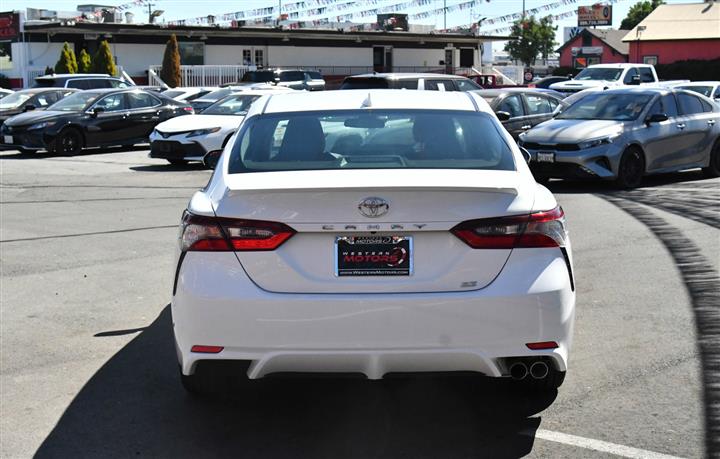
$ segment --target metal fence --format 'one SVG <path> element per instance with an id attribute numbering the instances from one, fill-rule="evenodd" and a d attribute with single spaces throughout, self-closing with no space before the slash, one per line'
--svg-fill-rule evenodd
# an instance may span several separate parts
<path id="1" fill-rule="evenodd" d="M 183 65 L 180 67 L 181 77 L 181 82 L 180 86 L 186 87 L 199 86 L 217 86 L 228 83 L 240 81 L 246 71 L 255 69 L 255 66 L 233 65 Z M 149 69 L 149 79 L 148 84 L 153 85 L 162 85 L 163 83 L 159 77 L 162 65 L 152 65 Z"/>

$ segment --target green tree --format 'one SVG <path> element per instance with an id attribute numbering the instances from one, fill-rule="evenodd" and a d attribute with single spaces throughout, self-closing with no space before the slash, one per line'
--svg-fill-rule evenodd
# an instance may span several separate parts
<path id="1" fill-rule="evenodd" d="M 539 55 L 547 58 L 557 44 L 555 41 L 555 33 L 558 27 L 553 25 L 552 18 L 550 15 L 537 21 L 533 15 L 519 20 L 514 23 L 511 29 L 511 36 L 516 38 L 507 42 L 504 49 L 514 59 L 521 61 L 526 66 L 532 66 Z"/>
<path id="2" fill-rule="evenodd" d="M 621 22 L 620 29 L 626 30 L 630 30 L 632 29 L 643 20 L 656 8 L 665 2 L 662 0 L 646 0 L 637 3 L 629 8 L 627 17 Z"/>
<path id="3" fill-rule="evenodd" d="M 91 73 L 92 64 L 91 61 L 91 57 L 89 53 L 83 48 L 80 53 L 79 60 L 78 64 L 80 73 Z"/>
<path id="4" fill-rule="evenodd" d="M 160 78 L 170 87 L 174 88 L 181 84 L 180 57 L 179 48 L 176 36 L 172 34 L 166 45 L 160 74 Z"/>
<path id="5" fill-rule="evenodd" d="M 55 65 L 55 72 L 60 74 L 71 73 L 69 74 L 77 73 L 78 69 L 78 66 L 74 51 L 72 50 L 67 42 L 65 42 L 62 50 L 59 59 Z"/>
<path id="6" fill-rule="evenodd" d="M 55 73 L 55 72 L 54 68 L 50 66 L 46 66 L 46 68 L 44 72 L 44 75 L 51 75 Z"/>
<path id="7" fill-rule="evenodd" d="M 100 44 L 97 51 L 92 59 L 91 70 L 92 73 L 106 73 L 110 75 L 116 75 L 117 71 L 114 60 L 108 42 L 104 39 Z"/>

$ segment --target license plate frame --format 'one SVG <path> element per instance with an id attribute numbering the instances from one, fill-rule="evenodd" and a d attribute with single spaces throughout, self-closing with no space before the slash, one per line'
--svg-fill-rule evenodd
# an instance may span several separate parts
<path id="1" fill-rule="evenodd" d="M 539 162 L 554 163 L 555 161 L 555 152 L 549 151 L 538 151 L 536 157 L 536 161 Z"/>
<path id="2" fill-rule="evenodd" d="M 385 235 L 372 235 L 368 236 L 350 235 L 336 237 L 334 245 L 334 273 L 336 277 L 404 277 L 412 275 L 414 268 L 413 263 L 414 253 L 413 236 Z"/>
<path id="3" fill-rule="evenodd" d="M 8 144 L 13 144 L 14 142 L 13 137 L 10 135 L 4 135 L 3 138 L 3 143 Z"/>

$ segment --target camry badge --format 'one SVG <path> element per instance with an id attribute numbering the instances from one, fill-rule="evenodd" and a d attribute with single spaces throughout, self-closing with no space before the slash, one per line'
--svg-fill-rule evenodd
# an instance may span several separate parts
<path id="1" fill-rule="evenodd" d="M 385 199 L 377 197 L 369 197 L 362 200 L 358 206 L 359 212 L 363 215 L 370 218 L 375 218 L 380 217 L 386 214 L 389 210 L 389 205 Z"/>

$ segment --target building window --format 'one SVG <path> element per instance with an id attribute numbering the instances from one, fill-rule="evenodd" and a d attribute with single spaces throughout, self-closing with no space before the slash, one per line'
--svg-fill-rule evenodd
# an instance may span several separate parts
<path id="1" fill-rule="evenodd" d="M 586 33 L 582 35 L 582 46 L 585 47 L 591 47 L 592 45 L 592 36 L 588 33 Z"/>
<path id="2" fill-rule="evenodd" d="M 252 65 L 252 53 L 250 49 L 243 49 L 242 54 L 242 64 L 245 65 Z"/>
<path id="3" fill-rule="evenodd" d="M 646 64 L 653 65 L 657 65 L 658 63 L 658 56 L 643 56 L 643 63 Z"/>
<path id="4" fill-rule="evenodd" d="M 474 48 L 460 48 L 460 67 L 474 67 Z"/>
<path id="5" fill-rule="evenodd" d="M 256 49 L 255 52 L 255 65 L 259 67 L 263 67 L 264 65 L 264 53 L 262 49 Z"/>
<path id="6" fill-rule="evenodd" d="M 0 72 L 11 70 L 13 69 L 13 64 L 11 46 L 12 43 L 8 41 L 9 42 L 0 42 Z"/>
<path id="7" fill-rule="evenodd" d="M 181 65 L 204 65 L 204 42 L 179 42 L 179 49 Z"/>

